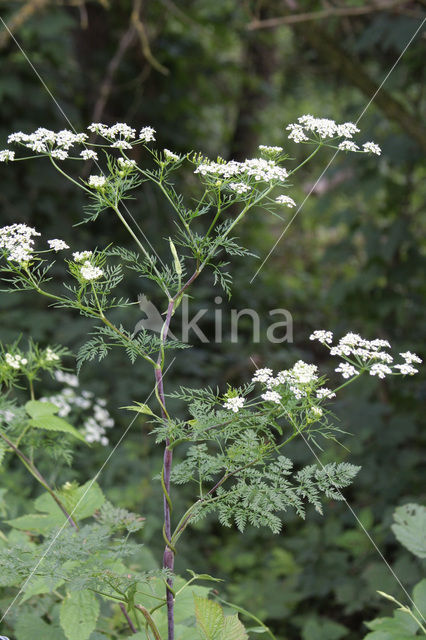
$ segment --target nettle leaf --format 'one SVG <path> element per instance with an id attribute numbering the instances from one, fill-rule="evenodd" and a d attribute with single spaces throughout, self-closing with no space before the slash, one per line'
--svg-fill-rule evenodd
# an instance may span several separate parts
<path id="1" fill-rule="evenodd" d="M 29 425 L 36 428 L 52 431 L 63 432 L 69 433 L 78 439 L 86 443 L 86 441 L 82 434 L 76 430 L 73 426 L 63 419 L 55 415 L 60 409 L 54 404 L 49 402 L 33 401 L 26 402 L 25 408 L 31 419 Z"/>
<path id="2" fill-rule="evenodd" d="M 74 520 L 79 521 L 91 516 L 101 507 L 105 500 L 105 496 L 97 483 L 92 483 L 89 481 L 80 487 L 74 483 L 66 483 L 57 493 L 68 512 L 71 513 Z M 35 531 L 42 534 L 47 534 L 51 529 L 62 526 L 65 520 L 65 516 L 54 500 L 48 493 L 44 493 L 35 500 L 34 506 L 40 513 L 26 515 L 7 521 L 10 526 L 22 530 Z"/>
<path id="3" fill-rule="evenodd" d="M 55 625 L 49 625 L 36 614 L 28 612 L 19 614 L 14 631 L 16 640 L 33 640 L 37 638 L 44 640 L 65 640 L 65 637 L 60 627 Z"/>
<path id="4" fill-rule="evenodd" d="M 95 629 L 100 610 L 100 604 L 94 593 L 87 590 L 69 593 L 62 603 L 60 611 L 60 623 L 68 640 L 87 640 Z"/>
<path id="5" fill-rule="evenodd" d="M 243 625 L 239 619 L 237 614 L 229 616 L 225 616 L 224 622 L 223 633 L 223 637 L 229 640 L 248 640 L 248 635 Z"/>
<path id="6" fill-rule="evenodd" d="M 221 640 L 225 637 L 224 633 L 225 617 L 222 607 L 217 603 L 211 600 L 194 595 L 195 617 L 196 615 L 197 625 L 201 633 L 203 640 Z"/>
<path id="7" fill-rule="evenodd" d="M 395 522 L 392 526 L 392 530 L 399 542 L 415 555 L 421 558 L 426 558 L 426 507 L 416 504 L 406 504 L 396 509 L 393 515 Z"/>

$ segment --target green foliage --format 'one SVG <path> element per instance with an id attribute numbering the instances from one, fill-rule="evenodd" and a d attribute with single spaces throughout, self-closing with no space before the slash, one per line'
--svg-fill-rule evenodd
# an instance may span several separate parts
<path id="1" fill-rule="evenodd" d="M 63 419 L 55 415 L 60 410 L 54 403 L 35 401 L 28 401 L 25 406 L 27 413 L 30 415 L 31 419 L 27 424 L 31 427 L 52 431 L 68 433 L 80 440 L 85 442 L 84 438 L 73 426 Z"/>
<path id="2" fill-rule="evenodd" d="M 225 637 L 229 640 L 248 640 L 248 636 L 243 626 L 239 620 L 237 614 L 229 616 L 225 616 L 222 608 L 218 603 L 211 600 L 194 595 L 195 614 L 200 635 L 203 640 L 220 640 Z"/>
<path id="3" fill-rule="evenodd" d="M 391 527 L 393 532 L 400 543 L 415 555 L 421 558 L 426 558 L 426 507 L 415 504 L 406 504 L 396 509 L 394 513 L 394 518 L 395 522 Z"/>
<path id="4" fill-rule="evenodd" d="M 99 602 L 94 593 L 86 590 L 82 590 L 69 593 L 62 603 L 60 611 L 60 623 L 68 640 L 87 640 L 95 629 L 100 610 Z"/>

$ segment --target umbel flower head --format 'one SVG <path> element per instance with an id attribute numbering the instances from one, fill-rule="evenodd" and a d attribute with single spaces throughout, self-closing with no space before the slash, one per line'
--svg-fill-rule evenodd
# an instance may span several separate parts
<path id="1" fill-rule="evenodd" d="M 24 224 L 14 224 L 0 228 L 0 250 L 2 250 L 7 260 L 22 265 L 31 261 L 33 257 L 34 238 L 41 235 L 35 229 Z"/>

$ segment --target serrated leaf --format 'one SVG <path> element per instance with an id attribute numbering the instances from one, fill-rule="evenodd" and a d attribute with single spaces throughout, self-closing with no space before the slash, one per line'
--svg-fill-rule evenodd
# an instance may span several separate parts
<path id="1" fill-rule="evenodd" d="M 421 614 L 426 620 L 426 579 L 422 579 L 414 588 L 413 591 L 413 598 L 416 608 L 413 608 L 414 615 L 418 618 L 419 616 L 419 610 Z"/>
<path id="2" fill-rule="evenodd" d="M 46 414 L 36 418 L 34 418 L 29 421 L 30 426 L 41 429 L 50 431 L 63 432 L 68 433 L 73 436 L 87 444 L 87 443 L 83 435 L 79 432 L 71 425 L 66 421 L 64 419 L 54 415 Z"/>
<path id="3" fill-rule="evenodd" d="M 395 522 L 392 526 L 392 530 L 399 542 L 415 555 L 421 558 L 426 558 L 426 507 L 416 504 L 406 504 L 396 509 L 393 515 Z"/>
<path id="4" fill-rule="evenodd" d="M 225 617 L 224 622 L 223 632 L 224 636 L 227 640 L 248 640 L 248 636 L 244 627 L 238 617 L 238 613 L 234 615 L 228 616 Z"/>
<path id="5" fill-rule="evenodd" d="M 95 629 L 100 610 L 100 605 L 98 600 L 93 592 L 86 590 L 69 593 L 61 605 L 60 612 L 60 623 L 68 640 L 87 640 Z"/>
<path id="6" fill-rule="evenodd" d="M 136 402 L 135 405 L 120 407 L 122 409 L 128 410 L 136 412 L 147 415 L 151 415 L 153 416 L 155 415 L 149 407 L 149 406 L 143 403 Z"/>
<path id="7" fill-rule="evenodd" d="M 35 640 L 36 638 L 44 640 L 65 640 L 65 637 L 60 627 L 55 625 L 50 625 L 48 624 L 34 613 L 28 613 L 21 613 L 18 617 L 14 631 L 16 640 Z"/>
<path id="8" fill-rule="evenodd" d="M 203 640 L 223 640 L 224 622 L 225 618 L 222 607 L 217 603 L 211 600 L 194 595 L 195 617 L 196 615 L 197 625 L 201 633 Z"/>
<path id="9" fill-rule="evenodd" d="M 33 401 L 28 401 L 25 405 L 25 409 L 31 418 L 38 418 L 44 416 L 57 414 L 59 410 L 58 406 L 53 403 L 49 402 L 45 402 L 32 400 Z"/>

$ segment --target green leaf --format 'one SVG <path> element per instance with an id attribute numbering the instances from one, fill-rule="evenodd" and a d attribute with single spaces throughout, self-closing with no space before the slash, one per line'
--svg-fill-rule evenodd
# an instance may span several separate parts
<path id="1" fill-rule="evenodd" d="M 416 504 L 406 504 L 396 509 L 393 515 L 395 522 L 391 527 L 398 541 L 410 551 L 417 556 L 421 558 L 426 558 L 426 507 Z"/>
<path id="2" fill-rule="evenodd" d="M 238 617 L 238 614 L 234 614 L 236 615 L 226 616 L 224 620 L 224 625 L 223 629 L 224 637 L 228 640 L 248 640 L 248 636 L 244 627 Z"/>
<path id="3" fill-rule="evenodd" d="M 29 423 L 32 427 L 46 430 L 51 431 L 64 432 L 68 433 L 73 436 L 87 444 L 85 439 L 83 435 L 79 432 L 71 425 L 63 419 L 57 416 L 53 415 L 46 414 L 46 415 L 31 419 Z"/>
<path id="4" fill-rule="evenodd" d="M 155 415 L 149 407 L 149 406 L 143 403 L 138 402 L 134 405 L 121 407 L 119 408 L 132 411 L 137 412 L 142 414 L 155 416 Z"/>
<path id="5" fill-rule="evenodd" d="M 68 640 L 87 640 L 91 634 L 95 629 L 100 610 L 100 603 L 93 592 L 86 590 L 69 593 L 61 605 L 60 614 L 60 623 Z"/>
<path id="6" fill-rule="evenodd" d="M 224 624 L 225 618 L 222 607 L 217 603 L 211 600 L 194 595 L 195 614 L 198 627 L 201 632 L 203 640 L 223 640 Z"/>
<path id="7" fill-rule="evenodd" d="M 426 618 L 426 579 L 422 579 L 414 588 L 413 593 L 413 598 L 415 605 L 413 608 L 413 612 L 416 617 L 419 618 L 419 611 L 424 618 Z"/>
<path id="8" fill-rule="evenodd" d="M 48 624 L 34 613 L 28 613 L 20 613 L 18 617 L 14 631 L 16 640 L 35 640 L 36 638 L 44 640 L 65 640 L 65 637 L 60 627 L 55 625 L 50 625 Z"/>
<path id="9" fill-rule="evenodd" d="M 73 519 L 77 521 L 90 517 L 101 507 L 105 500 L 105 498 L 98 484 L 90 481 L 81 486 L 74 483 L 66 483 L 57 494 L 63 503 L 68 512 L 72 514 Z M 16 529 L 27 531 L 35 531 L 42 534 L 46 534 L 53 528 L 61 527 L 65 521 L 65 517 L 61 510 L 53 499 L 48 493 L 44 493 L 35 500 L 34 504 L 36 509 L 43 513 L 34 514 L 30 514 L 7 521 L 8 524 Z"/>
<path id="10" fill-rule="evenodd" d="M 51 415 L 55 415 L 59 410 L 58 406 L 53 403 L 47 402 L 35 401 L 31 400 L 33 401 L 29 401 L 25 404 L 25 408 L 30 417 L 36 419 L 45 416 Z"/>

